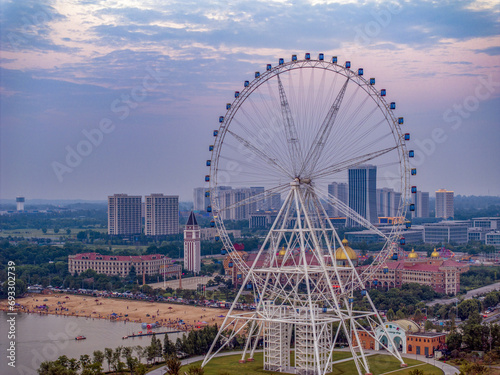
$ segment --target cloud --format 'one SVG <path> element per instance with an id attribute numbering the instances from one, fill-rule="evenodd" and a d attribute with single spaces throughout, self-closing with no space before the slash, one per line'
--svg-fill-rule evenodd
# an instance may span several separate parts
<path id="1" fill-rule="evenodd" d="M 495 47 L 491 47 L 484 49 L 478 50 L 474 50 L 478 53 L 484 53 L 491 56 L 496 56 L 500 55 L 500 46 L 493 46 Z"/>
<path id="2" fill-rule="evenodd" d="M 65 18 L 65 17 L 46 1 L 27 0 L 29 1 L 9 1 L 3 5 L 3 12 L 0 13 L 0 22 L 2 25 L 2 31 L 0 34 L 2 50 L 7 51 L 61 51 L 70 52 L 74 50 L 54 43 L 51 39 L 51 22 Z"/>

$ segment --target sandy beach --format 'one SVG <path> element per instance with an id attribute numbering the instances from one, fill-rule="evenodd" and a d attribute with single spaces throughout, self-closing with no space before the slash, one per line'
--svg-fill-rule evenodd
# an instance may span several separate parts
<path id="1" fill-rule="evenodd" d="M 35 294 L 30 294 L 26 297 L 17 299 L 16 311 L 28 313 L 75 316 L 98 319 L 115 319 L 121 321 L 148 323 L 158 322 L 161 326 L 186 330 L 190 330 L 217 323 L 220 326 L 228 310 L 165 303 L 109 298 L 98 298 L 86 295 L 56 294 L 47 295 Z M 3 299 L 0 303 L 0 310 L 7 311 L 8 307 L 8 301 Z"/>

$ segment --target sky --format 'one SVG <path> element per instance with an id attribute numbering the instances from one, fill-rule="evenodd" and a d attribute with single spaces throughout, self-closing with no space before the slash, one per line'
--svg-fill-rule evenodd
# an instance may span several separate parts
<path id="1" fill-rule="evenodd" d="M 290 60 L 292 54 L 338 56 L 339 62 L 350 60 L 354 68 L 363 67 L 366 75 L 376 77 L 378 87 L 387 89 L 388 99 L 398 101 L 397 114 L 404 117 L 416 156 L 412 162 L 418 169 L 418 190 L 432 192 L 444 188 L 463 195 L 500 195 L 500 2 L 487 0 L 450 1 L 264 0 L 240 1 L 78 0 L 64 1 L 0 0 L 1 17 L 0 84 L 0 199 L 10 199 L 20 195 L 27 198 L 105 200 L 107 196 L 117 193 L 144 195 L 159 193 L 179 195 L 181 200 L 192 200 L 192 188 L 203 185 L 212 134 L 235 90 L 242 89 L 244 80 L 251 80 L 255 71 L 264 71 L 267 63 L 276 65 L 280 57 Z"/>

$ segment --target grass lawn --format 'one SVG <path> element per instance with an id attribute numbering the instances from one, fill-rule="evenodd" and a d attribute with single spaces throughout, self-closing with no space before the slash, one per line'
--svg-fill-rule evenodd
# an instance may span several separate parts
<path id="1" fill-rule="evenodd" d="M 263 370 L 263 353 L 256 353 L 254 362 L 248 362 L 243 364 L 237 363 L 241 356 L 237 355 L 213 358 L 205 368 L 205 375 L 218 375 L 224 371 L 232 375 L 273 374 L 277 373 Z M 406 375 L 412 370 L 416 368 L 423 370 L 426 375 L 443 375 L 442 370 L 429 364 L 423 364 L 419 361 L 411 359 L 404 359 L 410 368 L 400 369 L 400 363 L 394 357 L 386 355 L 377 355 L 368 357 L 371 372 L 375 375 L 379 375 L 391 372 L 391 374 Z M 348 361 L 334 365 L 334 368 L 330 375 L 347 375 L 358 374 L 353 361 Z M 334 352 L 334 361 L 351 357 L 351 352 Z M 182 367 L 180 374 L 187 370 L 190 365 Z M 201 362 L 197 362 L 194 364 L 201 364 Z M 417 367 L 411 367 L 411 366 L 420 365 Z"/>

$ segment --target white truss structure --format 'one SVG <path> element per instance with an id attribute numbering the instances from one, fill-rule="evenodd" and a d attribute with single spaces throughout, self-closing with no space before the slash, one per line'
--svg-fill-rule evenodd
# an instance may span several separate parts
<path id="1" fill-rule="evenodd" d="M 255 80 L 246 83 L 243 92 L 236 92 L 234 102 L 227 105 L 227 114 L 219 118 L 220 128 L 214 132 L 215 144 L 210 146 L 212 157 L 207 163 L 211 172 L 205 179 L 210 182 L 211 210 L 222 241 L 237 269 L 243 274 L 243 282 L 212 346 L 203 363 L 203 367 L 221 350 L 229 346 L 238 335 L 246 335 L 246 343 L 240 361 L 253 360 L 259 342 L 264 342 L 264 369 L 276 372 L 323 375 L 332 371 L 333 353 L 342 331 L 348 343 L 358 374 L 370 374 L 362 337 L 370 337 L 376 341 L 376 328 L 386 329 L 365 287 L 366 282 L 396 249 L 402 227 L 394 226 L 389 234 L 384 234 L 365 218 L 334 197 L 320 193 L 323 181 L 339 173 L 368 162 L 379 161 L 380 166 L 396 164 L 395 179 L 403 196 L 397 215 L 404 216 L 406 211 L 409 165 L 403 134 L 383 95 L 373 88 L 374 79 L 366 80 L 358 73 L 336 63 L 336 57 L 331 61 L 305 59 L 280 64 L 262 74 L 256 72 Z M 266 193 L 281 193 L 284 201 L 253 262 L 248 263 L 236 252 L 226 231 L 221 213 L 239 206 L 251 206 L 264 199 L 265 194 L 258 194 L 228 205 L 220 197 L 220 188 L 242 176 L 237 170 L 244 167 L 247 174 L 241 182 L 251 184 L 261 178 L 266 182 Z M 387 241 L 372 265 L 359 275 L 324 208 L 323 203 L 333 204 L 347 217 L 381 235 Z M 267 129 L 274 115 L 278 119 L 277 134 L 270 148 L 253 136 Z M 234 308 L 241 296 L 248 293 L 246 285 L 251 285 L 256 307 L 253 311 L 240 311 Z M 386 331 L 389 344 L 377 343 L 405 365 L 403 359 Z M 369 307 L 368 311 L 358 311 L 353 308 L 356 297 L 366 299 Z M 351 154 L 339 146 L 342 137 L 354 144 Z M 291 74 L 300 70 L 321 72 L 319 77 Z M 314 108 L 309 108 L 298 92 L 308 92 L 311 96 L 309 101 Z M 328 85 L 325 78 L 328 74 L 341 77 L 338 83 L 337 77 Z M 377 130 L 381 135 L 373 140 L 363 138 Z M 340 264 L 335 258 L 341 253 L 347 262 Z M 312 89 L 303 83 L 310 77 Z M 332 155 L 331 148 L 340 151 Z M 222 347 L 216 347 L 216 342 L 222 342 Z M 253 103 L 252 95 L 258 99 Z"/>
<path id="2" fill-rule="evenodd" d="M 361 343 L 360 332 L 364 332 L 375 339 L 374 332 L 377 327 L 385 327 L 366 290 L 361 291 L 362 296 L 368 299 L 371 309 L 367 311 L 356 311 L 352 308 L 354 300 L 353 285 L 363 285 L 360 278 L 348 256 L 348 265 L 340 267 L 335 261 L 335 253 L 339 248 L 347 255 L 346 250 L 314 191 L 313 185 L 296 180 L 291 183 L 290 191 L 252 266 L 248 270 L 241 288 L 235 300 L 239 299 L 248 283 L 254 285 L 253 293 L 257 302 L 256 311 L 241 313 L 231 307 L 220 329 L 219 335 L 226 335 L 225 342 L 229 344 L 239 333 L 248 332 L 247 343 L 241 359 L 253 358 L 260 336 L 264 338 L 264 370 L 301 374 L 326 374 L 332 371 L 332 356 L 340 331 L 344 332 L 359 374 L 369 373 L 369 366 Z M 379 343 L 403 364 L 403 360 L 393 343 L 387 347 Z M 219 352 L 213 346 L 204 361 L 204 365 Z M 292 332 L 295 333 L 295 345 L 292 345 Z M 293 354 L 295 366 L 291 366 Z"/>

